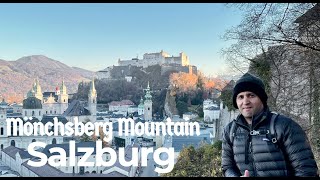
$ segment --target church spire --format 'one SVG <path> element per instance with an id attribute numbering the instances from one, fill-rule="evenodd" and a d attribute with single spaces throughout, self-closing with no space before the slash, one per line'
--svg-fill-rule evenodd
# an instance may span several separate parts
<path id="1" fill-rule="evenodd" d="M 90 91 L 89 89 L 89 94 L 91 94 L 91 96 L 95 96 L 96 95 L 96 91 L 94 83 L 94 77 L 93 80 L 91 82 Z"/>
<path id="2" fill-rule="evenodd" d="M 147 89 L 145 89 L 146 91 L 145 97 L 146 101 L 150 100 L 151 102 L 152 97 L 150 89 L 149 80 L 148 83 Z"/>
<path id="3" fill-rule="evenodd" d="M 60 90 L 60 94 L 67 94 L 67 90 L 66 86 L 64 82 L 64 78 L 63 76 L 62 84 Z"/>
<path id="4" fill-rule="evenodd" d="M 91 121 L 94 122 L 96 121 L 97 105 L 97 95 L 94 83 L 94 77 L 93 80 L 92 79 L 91 84 L 88 96 L 88 108 L 92 117 Z"/>
<path id="5" fill-rule="evenodd" d="M 35 80 L 34 91 L 38 94 L 40 94 L 41 93 L 42 95 L 41 88 L 38 76 L 37 76 Z"/>
<path id="6" fill-rule="evenodd" d="M 145 88 L 146 91 L 144 105 L 143 104 L 144 108 L 144 112 L 143 110 L 144 116 L 144 120 L 148 121 L 152 121 L 152 97 L 150 89 L 150 85 L 148 81 L 148 85 L 146 90 Z"/>
<path id="7" fill-rule="evenodd" d="M 34 84 L 30 94 L 32 95 L 30 96 L 33 96 L 41 100 L 41 101 L 43 100 L 43 96 L 39 80 L 38 76 L 37 76 L 34 82 Z"/>

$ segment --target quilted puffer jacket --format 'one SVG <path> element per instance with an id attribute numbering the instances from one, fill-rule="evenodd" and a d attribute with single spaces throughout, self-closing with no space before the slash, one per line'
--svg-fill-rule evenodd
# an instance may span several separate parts
<path id="1" fill-rule="evenodd" d="M 255 117 L 253 117 L 252 125 L 248 125 L 242 115 L 239 115 L 234 121 L 237 125 L 233 142 L 230 141 L 230 135 L 229 137 L 232 121 L 225 127 L 223 136 L 222 153 L 222 167 L 225 177 L 243 176 L 245 170 L 249 170 L 249 176 L 318 176 L 317 172 L 318 170 L 311 148 L 305 133 L 301 127 L 296 122 L 289 118 L 282 115 L 278 115 L 274 126 L 278 143 L 272 143 L 270 134 L 267 133 L 270 128 L 270 121 L 272 114 L 266 107 L 265 110 Z M 250 131 L 254 130 L 264 132 L 257 135 L 250 135 Z"/>

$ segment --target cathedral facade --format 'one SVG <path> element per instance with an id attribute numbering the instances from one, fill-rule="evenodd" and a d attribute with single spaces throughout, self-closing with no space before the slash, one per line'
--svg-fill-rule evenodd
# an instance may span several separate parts
<path id="1" fill-rule="evenodd" d="M 60 89 L 58 86 L 54 92 L 46 92 L 42 93 L 41 87 L 38 78 L 34 81 L 34 83 L 31 89 L 27 94 L 27 98 L 23 101 L 22 116 L 27 117 L 34 117 L 40 120 L 42 119 L 43 115 L 62 115 L 68 107 L 68 98 L 67 89 L 65 84 L 63 80 Z"/>
<path id="2" fill-rule="evenodd" d="M 61 86 L 56 88 L 55 92 L 46 92 L 42 93 L 41 87 L 38 79 L 36 79 L 31 89 L 27 94 L 27 98 L 23 100 L 22 117 L 18 117 L 23 121 L 22 125 L 28 122 L 32 123 L 37 122 L 41 122 L 45 125 L 48 121 L 53 122 L 53 118 L 57 117 L 59 122 L 66 124 L 68 121 L 73 122 L 74 118 L 78 118 L 80 122 L 89 120 L 95 123 L 96 117 L 97 94 L 93 80 L 90 85 L 90 89 L 88 95 L 88 102 L 82 103 L 78 100 L 74 100 L 69 104 L 68 102 L 69 100 L 66 87 L 63 80 Z M 47 144 L 59 144 L 63 143 L 64 136 L 46 136 L 48 135 L 40 136 L 42 135 L 35 136 L 32 134 L 28 136 L 20 134 L 15 135 L 7 133 L 7 126 L 12 127 L 12 123 L 11 125 L 7 124 L 7 116 L 6 109 L 0 107 L 0 151 L 9 146 L 15 146 L 15 147 L 27 149 L 29 144 L 36 141 L 43 142 Z"/>

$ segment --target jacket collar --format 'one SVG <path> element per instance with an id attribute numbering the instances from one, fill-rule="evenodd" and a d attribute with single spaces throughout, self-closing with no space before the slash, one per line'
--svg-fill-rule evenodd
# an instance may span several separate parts
<path id="1" fill-rule="evenodd" d="M 267 117 L 270 112 L 269 108 L 267 105 L 258 115 L 254 116 L 253 117 L 252 125 L 252 129 L 255 129 L 256 126 L 267 119 Z M 248 123 L 246 121 L 242 114 L 239 114 L 235 121 L 236 121 L 237 124 L 244 126 L 250 129 L 250 127 Z"/>

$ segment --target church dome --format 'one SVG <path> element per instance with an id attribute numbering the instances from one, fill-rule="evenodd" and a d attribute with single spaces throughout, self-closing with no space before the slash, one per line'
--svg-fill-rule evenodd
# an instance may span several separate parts
<path id="1" fill-rule="evenodd" d="M 28 97 L 27 99 L 23 100 L 23 109 L 42 109 L 42 105 L 41 100 L 35 97 Z"/>
<path id="2" fill-rule="evenodd" d="M 3 98 L 2 102 L 0 102 L 0 106 L 7 106 L 8 104 L 8 102 L 7 104 Z"/>

